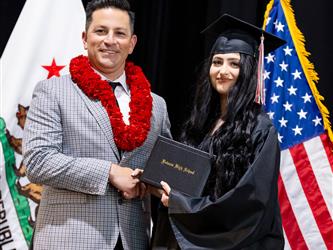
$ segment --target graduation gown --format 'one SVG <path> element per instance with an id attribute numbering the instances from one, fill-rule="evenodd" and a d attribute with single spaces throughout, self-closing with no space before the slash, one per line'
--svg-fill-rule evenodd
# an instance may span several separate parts
<path id="1" fill-rule="evenodd" d="M 168 208 L 169 221 L 175 237 L 181 249 L 254 249 L 283 249 L 284 243 L 278 199 L 277 181 L 279 172 L 280 150 L 277 138 L 276 132 L 269 119 L 263 115 L 259 115 L 258 123 L 252 134 L 252 139 L 256 146 L 254 161 L 235 187 L 216 200 L 211 200 L 209 196 L 203 197 L 189 197 L 172 189 L 169 197 L 169 210 Z M 169 228 L 168 224 L 158 225 L 156 234 L 163 233 L 159 228 Z M 168 236 L 169 240 L 173 237 Z M 161 246 L 161 243 L 155 244 Z M 157 247 L 154 249 L 162 249 Z"/>

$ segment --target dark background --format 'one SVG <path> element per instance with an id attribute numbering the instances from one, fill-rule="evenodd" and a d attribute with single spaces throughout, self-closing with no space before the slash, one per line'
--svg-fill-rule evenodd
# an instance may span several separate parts
<path id="1" fill-rule="evenodd" d="M 130 58 L 142 67 L 147 77 L 150 81 L 154 92 L 164 97 L 168 105 L 169 115 L 172 125 L 172 132 L 176 138 L 179 134 L 182 123 L 188 114 L 197 67 L 207 55 L 212 42 L 208 37 L 200 34 L 201 30 L 213 20 L 223 13 L 229 13 L 261 27 L 263 22 L 264 13 L 269 0 L 135 0 L 129 0 L 136 15 L 135 32 L 138 36 L 138 42 L 134 53 Z M 319 74 L 320 80 L 317 85 L 318 90 L 325 98 L 324 105 L 333 113 L 333 94 L 330 90 L 330 73 L 331 69 L 330 60 L 333 54 L 333 48 L 329 45 L 332 20 L 329 15 L 333 15 L 333 1 L 311 1 L 297 0 L 291 2 L 294 10 L 297 24 L 305 37 L 307 51 L 311 52 L 310 60 L 315 66 L 315 70 Z M 25 0 L 0 0 L 0 18 L 2 30 L 1 34 L 0 49 L 1 54 L 24 4 Z M 84 6 L 89 0 L 82 0 Z"/>

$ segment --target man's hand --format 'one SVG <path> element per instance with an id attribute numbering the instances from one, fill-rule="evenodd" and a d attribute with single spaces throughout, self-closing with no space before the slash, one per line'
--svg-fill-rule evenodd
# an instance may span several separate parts
<path id="1" fill-rule="evenodd" d="M 144 196 L 145 196 L 147 192 L 147 188 L 145 184 L 143 182 L 139 182 L 137 185 L 139 189 L 139 196 L 141 200 Z M 131 175 L 134 178 L 139 179 L 143 172 L 143 170 L 138 168 L 134 170 Z M 129 194 L 126 192 L 122 192 L 123 197 L 126 199 L 130 199 L 130 194 Z"/>
<path id="2" fill-rule="evenodd" d="M 124 198 L 129 199 L 135 198 L 139 196 L 140 194 L 140 187 L 139 182 L 140 182 L 138 178 L 132 176 L 133 171 L 131 168 L 123 167 L 120 166 L 116 164 L 112 164 L 109 175 L 109 179 L 112 185 L 116 188 L 123 193 Z"/>

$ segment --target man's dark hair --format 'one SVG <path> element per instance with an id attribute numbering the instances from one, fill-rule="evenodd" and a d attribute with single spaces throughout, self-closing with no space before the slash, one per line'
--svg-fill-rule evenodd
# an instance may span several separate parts
<path id="1" fill-rule="evenodd" d="M 127 12 L 129 16 L 130 20 L 130 26 L 132 35 L 134 32 L 135 13 L 130 10 L 130 5 L 128 1 L 126 0 L 92 0 L 87 4 L 85 12 L 86 12 L 86 31 L 87 31 L 92 21 L 92 16 L 93 12 L 100 9 L 109 8 L 116 8 Z"/>

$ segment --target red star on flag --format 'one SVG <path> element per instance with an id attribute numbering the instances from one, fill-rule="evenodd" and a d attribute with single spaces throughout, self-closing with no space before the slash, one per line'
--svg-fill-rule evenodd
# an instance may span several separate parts
<path id="1" fill-rule="evenodd" d="M 60 70 L 61 70 L 66 66 L 64 65 L 56 65 L 55 59 L 53 57 L 52 64 L 50 66 L 42 65 L 42 67 L 46 69 L 48 71 L 49 71 L 47 78 L 48 79 L 52 77 L 52 76 L 56 76 L 59 77 L 60 75 Z"/>

